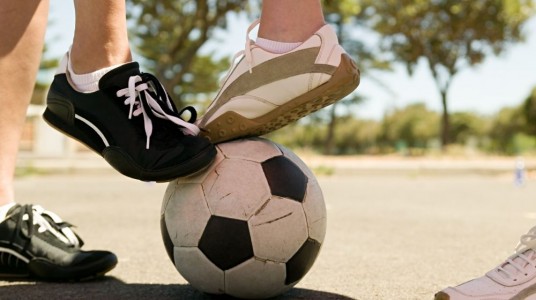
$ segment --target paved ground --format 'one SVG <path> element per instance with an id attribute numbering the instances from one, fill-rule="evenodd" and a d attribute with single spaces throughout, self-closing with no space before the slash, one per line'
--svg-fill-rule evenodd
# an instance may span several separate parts
<path id="1" fill-rule="evenodd" d="M 512 251 L 520 235 L 536 224 L 536 181 L 529 181 L 524 188 L 514 187 L 510 173 L 502 175 L 487 175 L 459 172 L 444 175 L 423 173 L 412 171 L 369 175 L 365 172 L 350 172 L 318 177 L 326 198 L 328 213 L 328 228 L 326 240 L 317 262 L 307 276 L 289 293 L 279 299 L 432 299 L 436 290 L 479 276 L 498 263 Z M 192 288 L 178 275 L 165 253 L 159 230 L 159 211 L 166 184 L 151 185 L 128 179 L 111 172 L 98 172 L 71 174 L 22 176 L 16 184 L 19 202 L 39 203 L 79 226 L 77 230 L 85 240 L 87 249 L 101 248 L 114 251 L 120 259 L 119 265 L 105 279 L 95 282 L 61 284 L 26 281 L 18 282 L 0 281 L 0 299 L 211 299 Z"/>

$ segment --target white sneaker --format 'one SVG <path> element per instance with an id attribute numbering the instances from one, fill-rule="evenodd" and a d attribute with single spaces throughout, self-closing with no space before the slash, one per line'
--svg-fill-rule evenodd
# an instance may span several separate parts
<path id="1" fill-rule="evenodd" d="M 536 299 L 536 225 L 528 233 L 521 236 L 520 242 L 516 248 L 516 252 L 505 261 L 495 268 L 487 273 L 483 276 L 454 287 L 450 287 L 438 292 L 435 296 L 435 300 L 507 300 Z"/>
<path id="2" fill-rule="evenodd" d="M 359 71 L 355 63 L 339 44 L 334 30 L 328 25 L 324 26 L 297 48 L 284 54 L 271 53 L 257 46 L 249 38 L 249 32 L 260 22 L 256 21 L 249 28 L 245 49 L 236 55 L 242 57 L 224 79 L 221 89 L 199 124 L 203 134 L 215 143 L 248 136 L 258 136 L 271 132 L 319 109 L 337 101 L 355 90 L 359 83 Z"/>

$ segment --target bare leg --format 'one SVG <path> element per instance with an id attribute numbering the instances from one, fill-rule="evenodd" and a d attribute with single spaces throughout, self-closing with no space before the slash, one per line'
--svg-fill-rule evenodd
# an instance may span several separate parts
<path id="1" fill-rule="evenodd" d="M 307 39 L 325 24 L 320 0 L 263 0 L 261 19 L 258 36 L 270 40 L 282 42 L 301 42 Z"/>
<path id="2" fill-rule="evenodd" d="M 22 127 L 25 119 L 26 112 L 32 93 L 43 47 L 45 30 L 47 21 L 49 1 L 28 0 L 22 1 L 0 0 L 0 36 L 2 40 L 0 44 L 0 140 L 0 206 L 14 201 L 13 181 L 16 159 Z"/>
<path id="3" fill-rule="evenodd" d="M 71 52 L 71 60 L 74 72 L 78 74 L 89 73 L 107 67 L 132 61 L 127 32 L 125 0 L 75 0 L 76 19 L 75 34 Z"/>

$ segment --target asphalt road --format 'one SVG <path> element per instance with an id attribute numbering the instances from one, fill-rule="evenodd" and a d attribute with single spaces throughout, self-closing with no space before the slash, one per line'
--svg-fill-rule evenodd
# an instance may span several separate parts
<path id="1" fill-rule="evenodd" d="M 487 176 L 466 174 L 436 175 L 411 173 L 366 175 L 362 173 L 318 177 L 324 192 L 328 211 L 328 226 L 326 239 L 317 261 L 307 276 L 293 290 L 277 299 L 432 299 L 435 292 L 449 285 L 460 283 L 483 274 L 507 257 L 515 246 L 520 235 L 536 224 L 536 181 L 529 181 L 522 189 L 513 185 L 511 174 Z M 29 281 L 0 281 L 0 299 L 212 299 L 190 287 L 179 275 L 166 255 L 160 234 L 159 223 L 160 207 L 166 184 L 148 184 L 132 180 L 110 172 L 86 174 L 72 174 L 20 177 L 16 184 L 18 201 L 22 203 L 37 203 L 56 213 L 77 226 L 77 231 L 86 242 L 85 249 L 106 249 L 115 252 L 119 258 L 119 264 L 108 276 L 97 281 L 78 283 L 48 283 Z"/>

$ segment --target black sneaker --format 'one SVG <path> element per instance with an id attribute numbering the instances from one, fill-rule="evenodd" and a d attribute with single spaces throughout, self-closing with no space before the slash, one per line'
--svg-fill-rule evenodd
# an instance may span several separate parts
<path id="1" fill-rule="evenodd" d="M 199 129 L 195 126 L 196 112 L 190 106 L 179 112 L 163 87 L 153 75 L 140 72 L 138 63 L 132 62 L 121 66 L 105 74 L 99 81 L 99 91 L 91 93 L 81 93 L 74 89 L 69 82 L 68 73 L 64 70 L 55 75 L 47 97 L 47 107 L 43 117 L 51 126 L 81 142 L 98 153 L 113 167 L 126 176 L 145 181 L 167 181 L 194 173 L 210 164 L 216 155 L 215 147 L 205 137 L 197 136 Z M 187 110 L 192 116 L 185 122 L 180 116 Z"/>
<path id="2" fill-rule="evenodd" d="M 117 258 L 113 253 L 105 251 L 82 251 L 80 248 L 84 242 L 70 228 L 70 224 L 62 221 L 58 216 L 53 213 L 46 211 L 41 206 L 21 205 L 17 204 L 9 210 L 5 220 L 0 223 L 0 277 L 7 278 L 34 277 L 47 280 L 82 280 L 102 275 L 114 268 L 117 263 Z"/>

